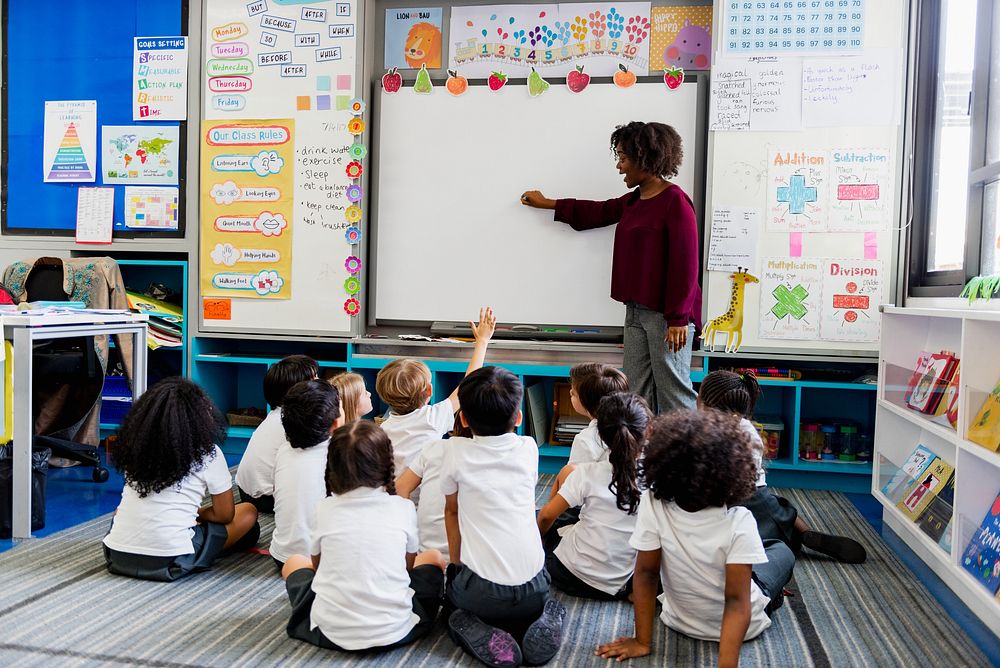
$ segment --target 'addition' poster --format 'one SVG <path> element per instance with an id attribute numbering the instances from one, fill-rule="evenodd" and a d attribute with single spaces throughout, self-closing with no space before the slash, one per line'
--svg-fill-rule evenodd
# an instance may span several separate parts
<path id="1" fill-rule="evenodd" d="M 291 243 L 294 200 L 294 120 L 278 120 L 205 122 L 202 127 L 201 268 L 201 296 L 223 296 L 249 298 L 287 299 L 291 297 Z"/>
<path id="2" fill-rule="evenodd" d="M 73 101 L 46 101 L 45 107 L 43 147 L 43 182 L 96 182 L 96 136 L 97 104 L 95 100 L 77 100 Z"/>

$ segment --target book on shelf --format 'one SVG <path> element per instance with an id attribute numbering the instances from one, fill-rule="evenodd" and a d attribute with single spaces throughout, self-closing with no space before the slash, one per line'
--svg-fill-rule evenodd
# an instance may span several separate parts
<path id="1" fill-rule="evenodd" d="M 969 427 L 967 436 L 969 440 L 993 451 L 1000 449 L 1000 383 L 998 383 L 986 398 L 973 421 Z"/>
<path id="2" fill-rule="evenodd" d="M 915 521 L 924 511 L 930 502 L 948 483 L 954 475 L 954 467 L 940 458 L 936 458 L 905 491 L 897 506 L 911 521 Z"/>
<path id="3" fill-rule="evenodd" d="M 961 562 L 964 569 L 968 572 L 992 594 L 996 594 L 1000 586 L 1000 494 L 998 494 L 988 510 L 979 527 L 974 533 L 963 554 Z"/>
<path id="4" fill-rule="evenodd" d="M 960 366 L 960 362 L 956 362 L 954 372 L 942 394 L 932 421 L 950 427 L 954 430 L 957 430 L 958 417 L 958 405 L 961 371 Z"/>
<path id="5" fill-rule="evenodd" d="M 930 450 L 922 445 L 917 445 L 908 458 L 882 489 L 883 494 L 895 503 L 899 498 L 930 465 L 937 456 Z"/>
<path id="6" fill-rule="evenodd" d="M 905 397 L 905 403 L 910 408 L 926 414 L 934 414 L 940 401 L 945 388 L 951 379 L 958 362 L 957 358 L 951 353 L 946 351 L 932 354 L 921 353 L 915 370 L 909 381 Z"/>
<path id="7" fill-rule="evenodd" d="M 179 347 L 183 346 L 182 333 L 182 325 L 184 317 L 181 307 L 149 296 L 127 291 L 126 295 L 130 309 L 149 316 L 148 327 L 147 344 L 150 349 L 156 349 L 162 347 Z"/>
<path id="8" fill-rule="evenodd" d="M 923 512 L 918 516 L 917 523 L 920 529 L 933 540 L 950 552 L 950 539 L 946 548 L 941 542 L 953 518 L 954 492 L 954 485 L 955 477 L 953 473 L 947 481 L 930 500 Z"/>

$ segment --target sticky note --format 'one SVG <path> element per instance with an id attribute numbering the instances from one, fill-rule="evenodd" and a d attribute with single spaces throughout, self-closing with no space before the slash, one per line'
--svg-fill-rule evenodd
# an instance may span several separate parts
<path id="1" fill-rule="evenodd" d="M 337 90 L 341 91 L 348 90 L 352 90 L 352 76 L 348 74 L 337 75 L 337 80 L 336 82 Z"/>
<path id="2" fill-rule="evenodd" d="M 316 109 L 320 111 L 327 111 L 331 109 L 331 95 L 316 95 Z"/>
<path id="3" fill-rule="evenodd" d="M 791 232 L 789 235 L 789 253 L 791 257 L 802 257 L 802 242 L 803 232 Z"/>
<path id="4" fill-rule="evenodd" d="M 297 96 L 296 103 L 296 109 L 300 111 L 307 111 L 311 109 L 311 98 L 308 96 Z"/>
<path id="5" fill-rule="evenodd" d="M 338 95 L 335 102 L 337 111 L 344 111 L 348 110 L 352 97 L 345 95 Z"/>
<path id="6" fill-rule="evenodd" d="M 877 232 L 870 231 L 864 233 L 864 258 L 867 260 L 875 260 L 878 256 L 878 247 Z"/>
<path id="7" fill-rule="evenodd" d="M 227 298 L 203 298 L 203 320 L 231 320 L 231 299 Z"/>
<path id="8" fill-rule="evenodd" d="M 322 75 L 316 77 L 316 87 L 318 91 L 331 91 L 331 77 L 328 75 Z"/>

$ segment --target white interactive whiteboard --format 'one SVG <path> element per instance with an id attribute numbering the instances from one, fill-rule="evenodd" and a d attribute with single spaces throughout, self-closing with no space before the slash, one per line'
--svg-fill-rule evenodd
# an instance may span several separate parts
<path id="1" fill-rule="evenodd" d="M 437 85 L 430 95 L 415 94 L 410 86 L 392 95 L 378 91 L 376 161 L 373 258 L 374 316 L 379 321 L 468 321 L 484 303 L 493 306 L 501 322 L 565 325 L 622 326 L 625 307 L 609 297 L 614 226 L 580 233 L 553 219 L 553 212 L 522 207 L 518 199 L 525 190 L 538 189 L 551 198 L 568 197 L 604 200 L 627 192 L 610 150 L 609 137 L 615 127 L 633 120 L 665 122 L 675 127 L 684 141 L 685 158 L 676 181 L 698 203 L 695 186 L 702 183 L 696 152 L 700 146 L 699 82 L 691 76 L 678 90 L 670 91 L 661 81 L 641 83 L 623 90 L 609 83 L 593 83 L 579 95 L 556 83 L 540 97 L 530 98 L 523 84 L 509 83 L 496 93 L 484 85 L 474 85 L 458 98 Z"/>

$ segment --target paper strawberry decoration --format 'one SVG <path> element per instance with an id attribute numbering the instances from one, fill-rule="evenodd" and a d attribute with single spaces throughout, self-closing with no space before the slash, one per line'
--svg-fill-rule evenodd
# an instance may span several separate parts
<path id="1" fill-rule="evenodd" d="M 677 89 L 682 83 L 684 79 L 684 72 L 682 68 L 673 66 L 665 70 L 664 77 L 664 82 L 668 89 L 673 90 Z"/>
<path id="2" fill-rule="evenodd" d="M 505 85 L 507 81 L 507 76 L 504 72 L 496 71 L 491 73 L 488 79 L 488 86 L 493 91 L 497 91 Z"/>

